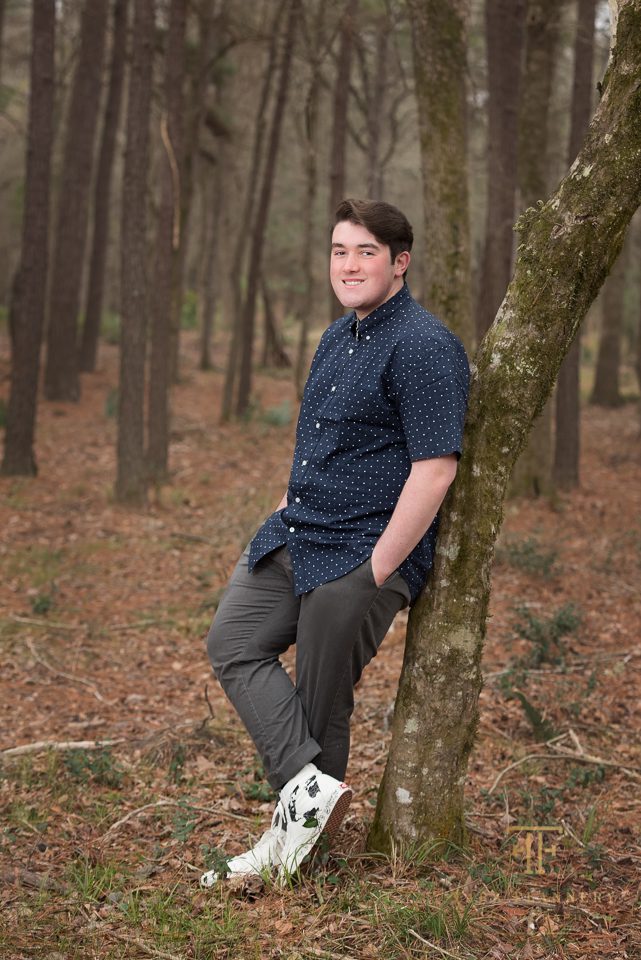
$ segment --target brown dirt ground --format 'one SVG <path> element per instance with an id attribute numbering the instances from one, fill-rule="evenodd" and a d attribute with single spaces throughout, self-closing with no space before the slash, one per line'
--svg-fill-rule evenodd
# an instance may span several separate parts
<path id="1" fill-rule="evenodd" d="M 116 422 L 106 413 L 117 377 L 116 348 L 103 346 L 100 373 L 84 377 L 81 405 L 43 403 L 39 414 L 37 479 L 1 479 L 0 749 L 45 740 L 119 740 L 109 753 L 41 753 L 1 761 L 0 917 L 7 957 L 433 957 L 641 957 L 640 891 L 641 669 L 641 447 L 636 406 L 584 410 L 581 489 L 548 502 L 509 501 L 494 574 L 479 732 L 466 787 L 470 847 L 434 864 L 417 856 L 412 864 L 364 858 L 364 841 L 386 756 L 391 710 L 401 662 L 406 618 L 401 614 L 359 687 L 349 777 L 356 796 L 329 861 L 295 890 L 199 892 L 196 881 L 213 847 L 234 854 L 266 824 L 270 809 L 251 745 L 211 675 L 202 642 L 237 553 L 285 490 L 295 427 L 270 423 L 263 411 L 296 402 L 287 376 L 258 376 L 256 412 L 247 423 L 220 426 L 218 416 L 222 374 L 196 371 L 196 343 L 186 336 L 183 381 L 175 390 L 170 485 L 155 492 L 147 510 L 130 512 L 112 503 Z M 520 606 L 541 625 L 571 603 L 581 623 L 524 675 L 514 676 L 515 660 L 531 656 L 534 645 L 517 632 Z M 542 873 L 528 872 L 524 837 L 507 831 L 516 824 L 547 826 Z M 524 708 L 501 689 L 501 673 L 511 668 L 506 679 L 525 693 L 558 745 L 537 743 Z M 159 920 L 158 898 L 173 896 L 174 919 Z M 6 397 L 8 364 L 5 343 L 0 360 Z M 548 574 L 535 570 L 547 553 L 555 564 Z M 559 747 L 583 755 L 582 761 L 560 756 Z M 134 913 L 134 895 L 149 909 Z"/>

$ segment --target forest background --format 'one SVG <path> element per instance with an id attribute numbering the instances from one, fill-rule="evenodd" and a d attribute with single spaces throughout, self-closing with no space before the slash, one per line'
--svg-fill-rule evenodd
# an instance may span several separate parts
<path id="1" fill-rule="evenodd" d="M 410 280 L 412 293 L 461 335 L 472 358 L 504 297 L 515 257 L 514 220 L 546 199 L 575 158 L 599 98 L 610 42 L 609 5 L 595 0 L 431 2 L 284 0 L 279 3 L 95 0 L 34 4 L 0 0 L 0 415 L 6 429 L 2 473 L 2 770 L 2 931 L 8 956 L 375 957 L 634 956 L 638 945 L 639 804 L 629 787 L 639 780 L 638 631 L 641 552 L 639 433 L 641 225 L 634 219 L 602 293 L 586 318 L 515 470 L 495 559 L 479 729 L 466 784 L 466 841 L 433 861 L 428 845 L 403 856 L 366 853 L 366 839 L 387 752 L 407 618 L 399 618 L 360 688 L 350 777 L 359 795 L 333 854 L 297 889 L 235 889 L 204 895 L 194 888 L 200 870 L 262 830 L 272 799 L 248 740 L 209 673 L 202 642 L 234 559 L 286 485 L 297 405 L 314 347 L 327 324 L 340 313 L 326 278 L 331 213 L 342 196 L 383 197 L 409 213 L 416 237 Z"/>

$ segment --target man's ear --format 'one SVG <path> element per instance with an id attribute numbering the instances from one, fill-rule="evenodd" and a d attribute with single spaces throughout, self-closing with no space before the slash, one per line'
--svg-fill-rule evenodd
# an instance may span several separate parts
<path id="1" fill-rule="evenodd" d="M 402 251 L 397 256 L 394 265 L 394 270 L 395 276 L 402 276 L 408 268 L 411 258 L 409 251 Z"/>

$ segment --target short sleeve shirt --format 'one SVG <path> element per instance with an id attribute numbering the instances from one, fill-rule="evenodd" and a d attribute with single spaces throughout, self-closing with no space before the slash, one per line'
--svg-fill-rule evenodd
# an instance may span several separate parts
<path id="1" fill-rule="evenodd" d="M 407 285 L 357 324 L 354 311 L 338 319 L 324 332 L 312 362 L 301 405 L 286 507 L 270 516 L 251 541 L 248 570 L 269 553 L 286 543 L 291 556 L 296 596 L 346 574 L 368 558 L 389 521 L 414 461 L 450 454 L 460 456 L 469 384 L 469 365 L 461 341 L 436 318 L 414 300 Z M 399 568 L 414 601 L 423 587 L 432 564 L 439 519 L 438 513 L 419 543 Z"/>

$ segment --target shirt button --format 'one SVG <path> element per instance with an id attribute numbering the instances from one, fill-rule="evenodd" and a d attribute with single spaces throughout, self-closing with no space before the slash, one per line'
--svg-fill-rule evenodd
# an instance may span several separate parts
<path id="1" fill-rule="evenodd" d="M 303 466 L 307 465 L 308 461 L 307 460 L 303 460 L 302 463 Z"/>
<path id="2" fill-rule="evenodd" d="M 290 527 L 289 530 L 289 532 L 295 532 L 295 528 L 294 527 Z"/>
<path id="3" fill-rule="evenodd" d="M 353 349 L 354 348 L 350 348 L 348 352 L 350 354 L 352 354 L 354 352 Z"/>
<path id="4" fill-rule="evenodd" d="M 334 385 L 332 385 L 331 390 L 333 393 L 336 389 L 336 386 Z"/>
<path id="5" fill-rule="evenodd" d="M 370 340 L 370 336 L 368 335 L 366 335 L 365 339 L 368 340 Z"/>
<path id="6" fill-rule="evenodd" d="M 315 426 L 317 427 L 315 428 L 320 428 L 321 425 L 320 422 L 317 422 Z"/>
<path id="7" fill-rule="evenodd" d="M 296 503 L 300 503 L 301 501 L 299 497 L 296 497 L 295 500 Z"/>

